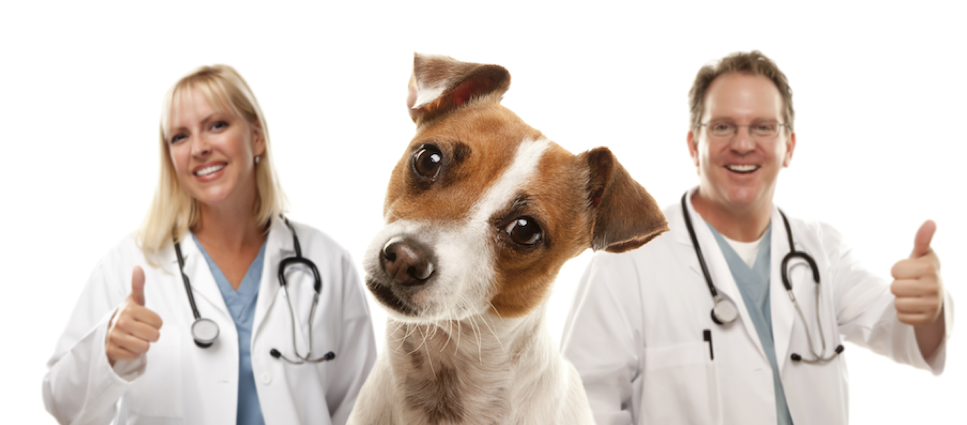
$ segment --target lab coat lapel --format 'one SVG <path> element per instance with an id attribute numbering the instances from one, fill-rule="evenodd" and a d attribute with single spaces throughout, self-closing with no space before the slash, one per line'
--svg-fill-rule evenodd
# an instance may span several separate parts
<path id="1" fill-rule="evenodd" d="M 267 239 L 264 257 L 263 272 L 261 278 L 253 326 L 253 342 L 257 335 L 266 316 L 273 307 L 280 288 L 280 283 L 278 279 L 279 264 L 281 260 L 295 254 L 291 231 L 279 217 L 274 217 L 272 221 Z"/>
<path id="2" fill-rule="evenodd" d="M 186 233 L 179 243 L 184 261 L 184 273 L 188 278 L 195 295 L 195 299 L 201 318 L 213 318 L 217 313 L 228 321 L 232 321 L 223 297 L 219 289 L 208 264 L 190 233 Z M 170 250 L 170 264 L 172 265 L 176 281 L 183 286 L 181 278 L 178 274 L 178 264 L 174 246 Z M 188 299 L 184 301 L 188 306 Z M 216 313 L 210 310 L 218 310 Z"/>
<path id="3" fill-rule="evenodd" d="M 687 205 L 696 236 L 714 284 L 718 292 L 724 297 L 734 302 L 739 312 L 743 327 L 747 335 L 754 343 L 760 353 L 765 359 L 765 353 L 743 299 L 736 284 L 729 267 L 708 225 L 694 209 L 691 202 L 691 196 L 694 190 L 687 195 Z M 677 228 L 682 230 L 679 234 L 679 241 L 693 247 L 683 217 L 680 213 L 676 222 Z M 692 248 L 692 260 L 688 262 L 690 268 L 698 274 L 699 278 L 704 282 L 704 276 L 697 258 Z M 728 327 L 732 325 L 724 325 Z"/>
<path id="4" fill-rule="evenodd" d="M 795 308 L 782 281 L 781 273 L 783 260 L 790 250 L 786 229 L 781 216 L 777 207 L 773 205 L 771 217 L 772 232 L 771 243 L 770 296 L 773 336 L 775 343 L 776 358 L 781 373 L 789 357 L 789 349 L 792 332 L 795 320 Z M 792 282 L 793 292 L 799 302 L 808 299 L 803 292 L 808 290 L 802 281 L 794 279 L 793 269 L 806 264 L 802 259 L 796 258 L 787 263 L 789 278 Z M 796 250 L 802 250 L 802 245 L 796 242 Z M 794 234 L 793 239 L 797 240 Z"/>

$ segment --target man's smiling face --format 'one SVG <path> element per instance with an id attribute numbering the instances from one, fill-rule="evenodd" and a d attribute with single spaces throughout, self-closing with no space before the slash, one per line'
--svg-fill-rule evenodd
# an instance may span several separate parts
<path id="1" fill-rule="evenodd" d="M 779 170 L 789 165 L 795 145 L 795 135 L 790 133 L 782 120 L 782 99 L 774 83 L 765 76 L 740 73 L 730 73 L 719 76 L 712 82 L 706 95 L 705 109 L 702 118 L 703 126 L 688 135 L 689 150 L 700 176 L 700 191 L 705 198 L 732 211 L 745 210 L 759 206 L 764 202 L 771 202 Z M 772 138 L 750 135 L 749 128 L 778 122 L 778 136 Z M 728 125 L 738 128 L 736 133 L 724 137 L 716 137 L 709 134 L 715 124 L 721 129 Z"/>

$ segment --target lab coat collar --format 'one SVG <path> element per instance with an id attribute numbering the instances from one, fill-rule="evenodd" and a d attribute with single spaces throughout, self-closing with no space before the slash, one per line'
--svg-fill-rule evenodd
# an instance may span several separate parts
<path id="1" fill-rule="evenodd" d="M 731 300 L 739 311 L 740 319 L 747 335 L 754 344 L 765 360 L 765 353 L 743 299 L 723 254 L 706 222 L 694 209 L 691 198 L 697 188 L 693 188 L 686 194 L 686 204 L 696 236 L 713 282 L 720 295 Z M 689 253 L 692 259 L 687 262 L 692 270 L 697 273 L 703 284 L 705 278 L 691 241 L 680 205 L 678 205 L 676 217 L 674 219 L 675 229 L 680 229 L 676 238 L 678 242 L 689 246 Z M 734 323 L 723 326 L 730 327 L 736 325 Z M 711 293 L 706 292 L 710 298 Z M 774 230 L 773 235 L 777 234 Z"/>
<path id="2" fill-rule="evenodd" d="M 261 277 L 260 286 L 253 326 L 252 335 L 253 341 L 259 332 L 260 326 L 274 304 L 275 299 L 280 288 L 278 277 L 279 264 L 283 259 L 295 255 L 292 231 L 287 227 L 280 216 L 272 219 L 266 243 L 266 249 L 264 258 L 263 273 Z M 306 257 L 305 237 L 299 240 L 302 245 L 302 254 Z"/>
<path id="3" fill-rule="evenodd" d="M 785 227 L 778 208 L 773 204 L 771 217 L 772 229 L 771 244 L 770 297 L 772 324 L 777 363 L 781 372 L 789 359 L 789 350 L 792 331 L 796 316 L 795 308 L 783 283 L 781 276 L 782 260 L 791 252 Z M 793 292 L 808 321 L 812 316 L 809 310 L 815 303 L 803 303 L 810 298 L 807 293 L 814 290 L 815 283 L 811 280 L 812 272 L 797 274 L 792 273 L 792 269 L 803 266 L 809 268 L 808 264 L 800 258 L 793 258 L 787 265 Z M 801 243 L 803 239 L 802 235 L 797 235 L 790 219 L 790 228 L 793 233 L 794 243 L 797 251 L 806 251 Z M 806 325 L 808 329 L 814 332 L 818 332 L 814 321 Z M 808 276 L 806 280 L 794 280 L 795 275 Z"/>
<path id="4" fill-rule="evenodd" d="M 180 240 L 180 248 L 184 263 L 183 272 L 187 276 L 193 292 L 197 308 L 201 317 L 213 319 L 218 316 L 226 320 L 232 321 L 226 305 L 208 264 L 190 233 L 185 233 Z M 172 272 L 179 287 L 184 286 L 180 274 L 177 256 L 173 243 L 170 247 L 164 249 L 163 260 L 162 264 Z M 189 300 L 185 299 L 186 307 Z M 191 314 L 190 307 L 186 310 Z M 190 320 L 195 320 L 192 316 Z"/>

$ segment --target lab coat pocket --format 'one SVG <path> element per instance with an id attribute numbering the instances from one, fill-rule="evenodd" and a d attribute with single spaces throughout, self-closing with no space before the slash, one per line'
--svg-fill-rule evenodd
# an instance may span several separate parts
<path id="1" fill-rule="evenodd" d="M 709 343 L 703 342 L 696 342 L 670 346 L 645 349 L 642 399 L 640 408 L 641 416 L 640 424 L 712 424 L 720 418 L 716 371 L 714 361 L 710 359 Z"/>
<path id="2" fill-rule="evenodd" d="M 179 418 L 183 417 L 182 374 L 182 333 L 176 326 L 170 325 L 162 328 L 158 342 L 152 344 L 146 354 L 147 358 L 145 373 L 137 380 L 127 394 L 129 410 L 132 416 Z"/>

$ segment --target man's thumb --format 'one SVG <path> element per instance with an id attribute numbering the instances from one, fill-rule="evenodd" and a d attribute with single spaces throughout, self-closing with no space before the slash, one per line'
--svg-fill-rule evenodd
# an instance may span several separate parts
<path id="1" fill-rule="evenodd" d="M 910 257 L 912 259 L 920 258 L 930 252 L 930 244 L 936 230 L 936 224 L 931 220 L 927 220 L 919 229 L 915 237 L 914 248 Z"/>
<path id="2" fill-rule="evenodd" d="M 130 297 L 135 303 L 141 306 L 145 305 L 144 289 L 145 281 L 145 276 L 144 272 L 140 266 L 135 266 L 132 275 L 132 291 Z"/>

